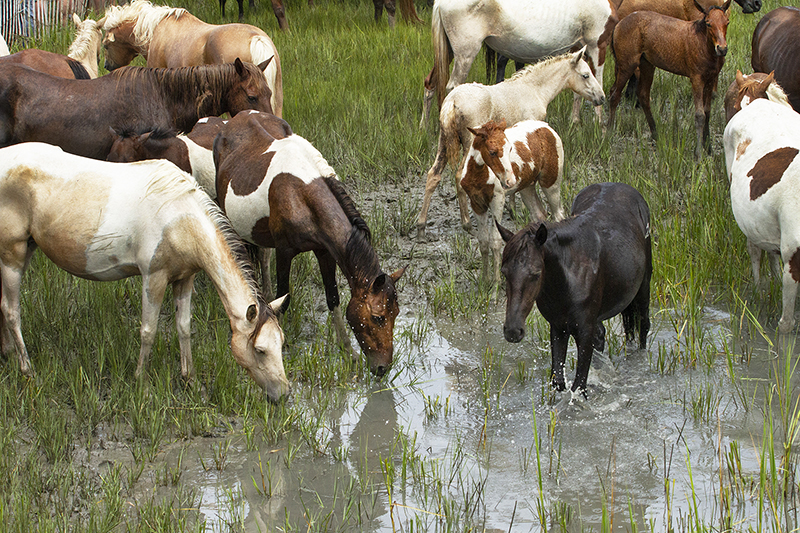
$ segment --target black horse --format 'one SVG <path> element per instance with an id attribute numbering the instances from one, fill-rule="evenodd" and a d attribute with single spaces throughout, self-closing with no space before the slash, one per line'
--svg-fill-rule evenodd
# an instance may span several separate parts
<path id="1" fill-rule="evenodd" d="M 525 321 L 535 302 L 544 318 L 549 322 L 552 360 L 552 386 L 559 391 L 565 390 L 564 368 L 569 337 L 575 337 L 578 352 L 576 374 L 571 390 L 585 394 L 587 379 L 594 348 L 602 352 L 605 344 L 605 330 L 602 321 L 622 313 L 627 342 L 633 341 L 636 329 L 639 334 L 639 347 L 644 349 L 650 325 L 649 316 L 650 283 L 652 268 L 649 207 L 639 192 L 628 185 L 617 183 L 592 184 L 582 190 L 574 200 L 571 216 L 558 223 L 534 222 L 516 234 L 497 226 L 507 244 L 504 250 L 501 270 L 506 279 L 507 303 L 504 336 L 508 342 L 519 342 L 523 339 Z"/>

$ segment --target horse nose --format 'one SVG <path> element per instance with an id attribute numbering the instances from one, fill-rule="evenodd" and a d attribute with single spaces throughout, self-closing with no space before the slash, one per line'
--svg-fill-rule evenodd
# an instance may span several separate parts
<path id="1" fill-rule="evenodd" d="M 381 377 L 385 375 L 386 371 L 388 370 L 388 366 L 383 365 L 379 365 L 375 367 L 373 371 L 374 373 L 377 377 Z"/>
<path id="2" fill-rule="evenodd" d="M 595 101 L 595 105 L 597 106 L 604 105 L 606 99 L 604 94 L 601 94 L 599 98 Z"/>
<path id="3" fill-rule="evenodd" d="M 727 53 L 728 49 L 727 46 L 723 47 L 717 45 L 716 50 L 717 56 L 721 57 L 725 57 Z"/>
<path id="4" fill-rule="evenodd" d="M 519 327 L 514 327 L 504 326 L 504 335 L 505 339 L 509 342 L 515 343 L 519 343 L 523 339 L 525 332 L 523 328 Z"/>

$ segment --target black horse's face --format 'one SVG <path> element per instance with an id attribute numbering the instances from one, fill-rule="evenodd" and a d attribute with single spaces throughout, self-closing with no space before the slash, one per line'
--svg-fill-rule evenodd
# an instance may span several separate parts
<path id="1" fill-rule="evenodd" d="M 544 273 L 544 255 L 542 247 L 547 238 L 547 228 L 542 224 L 536 229 L 528 227 L 506 240 L 507 234 L 500 232 L 507 244 L 504 250 L 501 271 L 506 280 L 507 309 L 504 325 L 504 336 L 507 341 L 516 343 L 521 341 L 525 334 L 525 321 L 542 289 Z"/>

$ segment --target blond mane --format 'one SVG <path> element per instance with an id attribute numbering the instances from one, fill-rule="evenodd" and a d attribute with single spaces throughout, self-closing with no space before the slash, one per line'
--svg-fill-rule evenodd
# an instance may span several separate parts
<path id="1" fill-rule="evenodd" d="M 533 64 L 529 65 L 514 73 L 512 77 L 507 80 L 510 81 L 526 76 L 533 72 L 537 72 L 550 66 L 555 63 L 559 63 L 563 61 L 568 60 L 573 57 L 573 53 L 568 52 L 564 54 L 556 56 L 549 56 Z"/>
<path id="2" fill-rule="evenodd" d="M 135 21 L 133 36 L 136 46 L 143 47 L 148 45 L 152 38 L 155 28 L 161 21 L 170 16 L 177 18 L 188 13 L 185 9 L 165 6 L 155 6 L 148 0 L 135 0 L 129 4 L 121 6 L 110 6 L 106 11 L 105 17 L 106 21 L 102 28 L 106 31 L 112 30 L 124 23 Z"/>
<path id="3" fill-rule="evenodd" d="M 67 55 L 71 58 L 80 61 L 88 57 L 93 56 L 95 65 L 97 62 L 97 57 L 102 37 L 102 30 L 96 21 L 86 18 L 78 27 L 78 31 L 74 40 L 69 47 Z"/>

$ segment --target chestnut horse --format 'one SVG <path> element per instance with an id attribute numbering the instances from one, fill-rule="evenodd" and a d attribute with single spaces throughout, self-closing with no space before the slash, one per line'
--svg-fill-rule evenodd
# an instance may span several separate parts
<path id="1" fill-rule="evenodd" d="M 254 26 L 243 24 L 210 25 L 202 21 L 184 9 L 153 5 L 147 0 L 134 0 L 129 5 L 109 7 L 106 12 L 103 29 L 107 32 L 103 44 L 106 58 L 105 65 L 109 71 L 128 64 L 139 54 L 146 58 L 148 67 L 166 67 L 171 68 L 233 62 L 236 58 L 256 64 L 271 60 L 263 74 L 272 93 L 271 104 L 274 114 L 282 116 L 283 96 L 281 64 L 275 45 L 264 31 Z"/>
<path id="2" fill-rule="evenodd" d="M 628 185 L 620 183 L 604 183 L 589 185 L 577 195 L 573 203 L 571 216 L 559 223 L 534 222 L 516 234 L 497 225 L 506 244 L 503 254 L 502 272 L 506 280 L 507 307 L 503 330 L 507 341 L 516 343 L 524 339 L 525 322 L 535 302 L 541 314 L 550 325 L 551 369 L 552 387 L 561 392 L 566 388 L 564 370 L 569 336 L 574 337 L 577 347 L 577 361 L 575 378 L 570 389 L 585 395 L 588 375 L 594 350 L 603 351 L 605 344 L 605 328 L 601 322 L 621 313 L 627 342 L 638 340 L 639 349 L 644 349 L 650 325 L 649 314 L 650 281 L 652 274 L 652 259 L 649 206 L 640 193 Z"/>
<path id="3" fill-rule="evenodd" d="M 102 21 L 96 21 L 88 18 L 82 21 L 77 15 L 73 13 L 73 21 L 77 28 L 76 36 L 69 48 L 67 56 L 43 50 L 33 48 L 25 49 L 0 59 L 0 63 L 11 62 L 24 65 L 39 71 L 63 78 L 90 79 L 98 77 L 98 58 L 100 50 L 102 37 Z"/>
<path id="4" fill-rule="evenodd" d="M 176 321 L 180 346 L 182 375 L 189 380 L 194 375 L 190 343 L 191 299 L 195 274 L 203 269 L 217 290 L 232 327 L 231 350 L 234 357 L 271 399 L 276 401 L 290 392 L 282 361 L 283 335 L 275 314 L 285 302 L 266 303 L 260 297 L 241 252 L 242 247 L 220 210 L 186 175 L 169 162 L 118 164 L 91 160 L 63 152 L 60 148 L 45 143 L 25 143 L 0 149 L 0 261 L 0 296 L 2 343 L 5 351 L 16 349 L 21 371 L 28 376 L 34 372 L 21 334 L 20 295 L 22 277 L 37 246 L 56 265 L 74 275 L 95 281 L 112 281 L 134 276 L 142 276 L 141 344 L 136 376 L 142 375 L 155 338 L 160 309 L 167 286 L 171 285 L 176 307 Z"/>
<path id="5" fill-rule="evenodd" d="M 746 104 L 758 98 L 765 98 L 780 104 L 791 107 L 787 96 L 778 83 L 774 81 L 774 71 L 769 74 L 759 73 L 754 73 L 748 76 L 737 70 L 735 78 L 731 83 L 724 97 L 723 107 L 725 112 L 727 124 L 736 112 L 741 111 L 742 103 Z"/>
<path id="6" fill-rule="evenodd" d="M 650 104 L 650 92 L 656 67 L 689 78 L 691 83 L 695 108 L 696 143 L 695 157 L 701 157 L 703 145 L 710 151 L 709 136 L 709 125 L 712 95 L 727 52 L 726 34 L 729 18 L 727 12 L 732 0 L 727 0 L 723 6 L 712 6 L 701 18 L 694 21 L 685 21 L 650 11 L 635 12 L 621 20 L 614 30 L 612 46 L 615 57 L 615 80 L 610 93 L 609 130 L 613 127 L 616 109 L 620 101 L 625 84 L 637 68 L 641 71 L 636 94 L 647 121 L 654 140 L 657 135 Z"/>
<path id="7" fill-rule="evenodd" d="M 752 45 L 751 64 L 754 71 L 766 73 L 774 71 L 775 78 L 787 95 L 795 111 L 800 112 L 800 38 L 800 10 L 794 7 L 779 7 L 765 15 L 755 28 L 752 39 Z"/>
<path id="8" fill-rule="evenodd" d="M 176 69 L 159 69 L 131 67 L 91 80 L 72 80 L 59 78 L 14 64 L 0 65 L 0 111 L 0 146 L 29 141 L 40 141 L 58 145 L 68 152 L 98 159 L 106 159 L 112 144 L 108 128 L 191 130 L 200 117 L 238 112 L 244 109 L 256 109 L 270 112 L 270 92 L 259 67 L 238 60 L 233 64 L 209 65 Z"/>
<path id="9" fill-rule="evenodd" d="M 396 286 L 405 269 L 389 274 L 383 272 L 377 255 L 371 244 L 371 232 L 334 172 L 322 156 L 308 141 L 295 134 L 278 140 L 268 132 L 276 119 L 262 114 L 241 113 L 231 119 L 215 140 L 214 155 L 217 166 L 217 200 L 241 237 L 259 246 L 276 249 L 277 295 L 288 295 L 291 261 L 299 253 L 313 251 L 317 259 L 325 288 L 327 305 L 331 313 L 339 344 L 352 354 L 349 338 L 342 316 L 336 278 L 336 265 L 340 267 L 350 285 L 351 297 L 346 312 L 346 319 L 365 355 L 371 372 L 381 377 L 392 364 L 394 323 L 399 311 Z"/>

